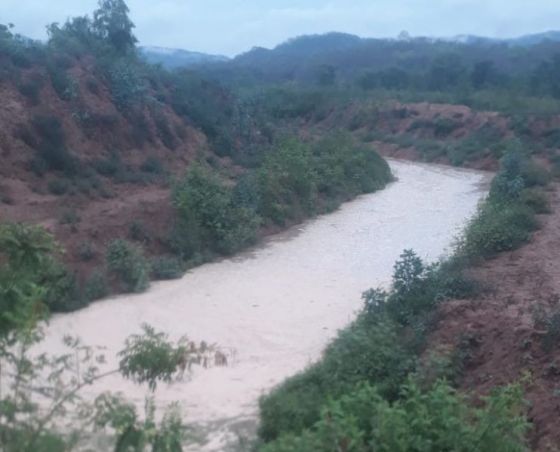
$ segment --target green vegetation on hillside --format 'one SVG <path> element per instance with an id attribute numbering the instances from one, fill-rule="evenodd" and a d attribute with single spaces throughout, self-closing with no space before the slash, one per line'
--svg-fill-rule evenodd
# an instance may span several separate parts
<path id="1" fill-rule="evenodd" d="M 183 179 L 176 184 L 173 197 L 178 219 L 171 241 L 176 252 L 188 259 L 208 253 L 231 254 L 255 242 L 260 223 L 283 225 L 304 220 L 309 217 L 335 208 L 342 202 L 361 194 L 374 192 L 384 187 L 392 178 L 388 164 L 375 152 L 358 144 L 348 134 L 338 133 L 311 144 L 303 143 L 295 139 L 286 140 L 269 150 L 262 164 L 254 170 L 249 170 L 234 183 L 227 184 L 213 169 L 198 165 L 191 168 Z"/>

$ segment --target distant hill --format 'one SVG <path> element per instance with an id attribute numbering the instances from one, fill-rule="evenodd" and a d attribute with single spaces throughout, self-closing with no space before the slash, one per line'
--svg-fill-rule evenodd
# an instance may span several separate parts
<path id="1" fill-rule="evenodd" d="M 398 76 L 405 72 L 412 77 L 424 74 L 433 66 L 437 72 L 439 65 L 472 68 L 479 62 L 491 61 L 498 72 L 512 74 L 528 73 L 537 69 L 541 62 L 560 52 L 560 30 L 508 39 L 489 38 L 472 35 L 460 35 L 448 38 L 428 37 L 412 37 L 406 32 L 394 38 L 364 38 L 350 34 L 334 32 L 318 35 L 305 35 L 291 39 L 271 49 L 257 47 L 230 60 L 206 61 L 203 70 L 212 77 L 230 83 L 262 82 L 266 83 L 297 82 L 316 84 L 353 83 L 366 73 L 386 71 L 380 75 L 397 83 Z M 460 55 L 460 63 L 452 62 L 449 55 Z"/>
<path id="2" fill-rule="evenodd" d="M 443 41 L 454 42 L 466 44 L 477 44 L 506 43 L 513 46 L 531 46 L 540 44 L 548 41 L 553 42 L 560 42 L 560 31 L 549 31 L 541 33 L 524 35 L 519 37 L 502 39 L 498 38 L 491 38 L 474 35 L 460 35 L 449 38 L 442 38 Z"/>
<path id="3" fill-rule="evenodd" d="M 549 31 L 541 33 L 526 35 L 517 38 L 506 40 L 509 42 L 516 45 L 529 46 L 536 45 L 545 42 L 545 41 L 560 42 L 560 31 Z"/>
<path id="4" fill-rule="evenodd" d="M 140 48 L 141 53 L 148 62 L 154 64 L 160 64 L 168 69 L 183 68 L 197 65 L 205 63 L 220 62 L 224 62 L 229 60 L 228 57 L 220 55 L 214 55 L 178 49 L 150 46 Z"/>

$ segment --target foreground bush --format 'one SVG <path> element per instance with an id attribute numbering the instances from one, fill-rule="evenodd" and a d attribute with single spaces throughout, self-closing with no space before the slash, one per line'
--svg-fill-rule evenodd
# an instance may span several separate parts
<path id="1" fill-rule="evenodd" d="M 529 426 L 522 413 L 523 406 L 521 389 L 517 386 L 501 389 L 486 399 L 483 408 L 474 408 L 467 403 L 464 397 L 456 393 L 447 383 L 441 381 L 424 393 L 413 381 L 404 386 L 399 399 L 393 403 L 385 399 L 376 387 L 365 384 L 360 386 L 348 394 L 328 404 L 322 411 L 320 420 L 310 429 L 305 430 L 301 435 L 284 435 L 274 442 L 262 448 L 262 452 L 284 452 L 317 451 L 332 452 L 345 451 L 368 452 L 436 452 L 445 451 L 468 452 L 522 452 L 528 450 L 524 438 Z"/>
<path id="2" fill-rule="evenodd" d="M 377 384 L 384 395 L 395 396 L 401 383 L 413 366 L 413 357 L 398 339 L 398 331 L 392 322 L 383 319 L 374 326 L 363 316 L 343 332 L 339 336 L 326 350 L 322 361 L 300 374 L 288 380 L 260 402 L 261 420 L 259 435 L 263 440 L 268 441 L 275 439 L 285 432 L 299 433 L 310 427 L 319 420 L 321 411 L 328 398 L 340 396 L 349 391 L 357 384 L 364 381 Z"/>
<path id="3" fill-rule="evenodd" d="M 51 236 L 40 227 L 9 224 L 0 224 L 0 345 L 0 367 L 2 371 L 2 391 L 0 395 L 0 449 L 4 452 L 57 452 L 75 450 L 92 450 L 91 439 L 101 434 L 109 442 L 101 450 L 180 452 L 186 439 L 186 428 L 183 424 L 176 405 L 169 406 L 161 416 L 156 416 L 156 403 L 152 396 L 158 384 L 167 384 L 183 376 L 192 366 L 202 362 L 202 354 L 209 351 L 207 344 L 196 344 L 184 338 L 174 343 L 164 334 L 144 324 L 142 333 L 129 337 L 111 365 L 100 349 L 88 346 L 75 337 L 64 337 L 65 352 L 58 355 L 50 354 L 44 344 L 43 322 L 48 319 L 49 311 L 43 301 L 50 288 L 41 278 L 57 254 L 58 249 Z M 105 392 L 92 401 L 82 396 L 84 388 L 90 387 L 100 380 L 116 374 L 139 385 L 146 385 L 149 390 L 146 397 L 145 413 L 140 413 L 135 404 L 124 399 L 122 395 Z M 46 353 L 37 354 L 37 348 L 42 346 Z M 115 249 L 121 247 L 123 243 L 114 245 Z"/>

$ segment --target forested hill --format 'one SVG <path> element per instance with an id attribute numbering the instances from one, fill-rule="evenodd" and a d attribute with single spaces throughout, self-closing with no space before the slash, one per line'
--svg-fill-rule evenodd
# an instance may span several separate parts
<path id="1" fill-rule="evenodd" d="M 450 86 L 470 84 L 476 88 L 482 87 L 526 84 L 533 90 L 547 90 L 557 77 L 549 73 L 555 64 L 554 56 L 560 52 L 560 36 L 556 31 L 507 40 L 499 40 L 465 36 L 450 39 L 412 38 L 404 33 L 397 39 L 365 39 L 342 33 L 303 36 L 289 40 L 273 49 L 256 48 L 235 58 L 231 62 L 209 66 L 208 71 L 224 81 L 239 81 L 241 72 L 245 78 L 249 74 L 255 82 L 280 82 L 293 81 L 320 85 L 355 84 L 365 88 L 379 87 L 389 89 L 408 87 L 419 89 L 445 89 Z"/>
<path id="2" fill-rule="evenodd" d="M 160 47 L 146 46 L 139 49 L 141 54 L 149 64 L 159 64 L 168 69 L 187 68 L 210 62 L 224 62 L 230 59 L 222 55 L 214 55 L 180 49 L 168 48 Z"/>

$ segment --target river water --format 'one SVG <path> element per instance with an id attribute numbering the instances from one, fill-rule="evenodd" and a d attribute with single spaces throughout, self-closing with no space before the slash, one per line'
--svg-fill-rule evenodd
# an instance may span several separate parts
<path id="1" fill-rule="evenodd" d="M 361 293 L 369 288 L 389 284 L 394 263 L 404 248 L 413 248 L 422 258 L 433 261 L 446 253 L 484 195 L 489 176 L 483 173 L 391 160 L 392 171 L 399 180 L 380 192 L 363 196 L 342 206 L 337 212 L 317 218 L 270 239 L 262 245 L 233 258 L 195 268 L 180 280 L 155 284 L 145 294 L 121 296 L 99 302 L 77 313 L 54 316 L 48 329 L 45 346 L 50 352 L 63 351 L 61 339 L 64 334 L 79 335 L 86 343 L 107 347 L 107 355 L 113 355 L 122 348 L 125 337 L 140 332 L 140 325 L 146 322 L 174 338 L 187 335 L 193 340 L 217 343 L 228 354 L 229 366 L 195 370 L 190 378 L 158 389 L 156 396 L 159 404 L 179 403 L 187 422 L 208 433 L 207 442 L 192 449 L 211 451 L 225 450 L 253 431 L 258 413 L 258 398 L 277 384 L 318 359 L 327 343 L 354 318 L 361 305 Z M 114 376 L 87 390 L 93 394 L 102 391 L 123 391 L 127 397 L 142 405 L 146 391 Z"/>

